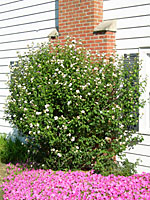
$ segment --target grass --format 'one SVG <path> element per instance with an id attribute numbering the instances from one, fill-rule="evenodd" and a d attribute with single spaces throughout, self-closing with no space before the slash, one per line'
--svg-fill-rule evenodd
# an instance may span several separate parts
<path id="1" fill-rule="evenodd" d="M 7 176 L 6 168 L 7 168 L 6 164 L 0 162 L 0 185 L 2 183 L 3 179 L 3 178 Z M 1 188 L 0 189 L 0 200 L 3 200 L 3 192 Z"/>

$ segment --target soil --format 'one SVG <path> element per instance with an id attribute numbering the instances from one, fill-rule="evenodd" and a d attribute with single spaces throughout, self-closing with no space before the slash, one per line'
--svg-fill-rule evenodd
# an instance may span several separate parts
<path id="1" fill-rule="evenodd" d="M 7 176 L 6 168 L 7 168 L 6 164 L 0 163 L 0 186 L 2 184 L 3 180 L 3 178 Z M 3 200 L 3 192 L 1 188 L 0 189 L 0 200 Z"/>

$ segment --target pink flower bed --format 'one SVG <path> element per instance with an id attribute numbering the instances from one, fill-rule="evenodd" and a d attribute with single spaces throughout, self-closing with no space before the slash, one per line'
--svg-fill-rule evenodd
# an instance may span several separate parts
<path id="1" fill-rule="evenodd" d="M 144 200 L 150 200 L 150 173 L 136 174 L 132 176 L 128 177 L 110 175 L 106 177 L 99 174 L 94 174 L 94 171 L 84 172 L 80 171 L 72 172 L 70 171 L 66 173 L 62 171 L 54 172 L 51 170 L 26 170 L 17 175 L 16 175 L 20 170 L 20 168 L 16 167 L 10 172 L 10 174 L 5 180 L 2 186 L 4 193 L 4 200 L 92 200 L 96 199 L 101 200 L 115 200 L 113 199 L 122 200 L 136 200 L 140 199 Z"/>

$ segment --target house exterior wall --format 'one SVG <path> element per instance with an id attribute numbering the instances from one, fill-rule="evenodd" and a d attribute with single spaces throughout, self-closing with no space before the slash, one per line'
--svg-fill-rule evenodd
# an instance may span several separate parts
<path id="1" fill-rule="evenodd" d="M 117 20 L 116 47 L 119 54 L 132 53 L 140 53 L 141 58 L 144 58 L 144 62 L 143 73 L 146 69 L 149 74 L 148 65 L 148 56 L 147 52 L 150 48 L 150 7 L 149 0 L 138 0 L 134 1 L 128 0 L 103 0 L 103 13 L 100 13 L 99 21 L 95 21 L 93 27 L 89 27 L 86 25 L 79 28 L 74 26 L 75 22 L 68 26 L 63 24 L 63 22 L 58 20 L 58 0 L 33 0 L 29 1 L 15 0 L 0 0 L 0 26 L 1 30 L 0 37 L 0 133 L 4 132 L 7 133 L 13 132 L 9 124 L 3 120 L 4 110 L 4 104 L 9 91 L 6 83 L 8 79 L 7 75 L 10 73 L 9 69 L 10 61 L 17 61 L 17 56 L 16 51 L 23 52 L 27 50 L 27 44 L 48 41 L 48 35 L 52 29 L 61 25 L 60 30 L 60 39 L 62 39 L 70 33 L 78 38 L 80 34 L 84 39 L 86 38 L 87 43 L 85 44 L 87 48 L 93 48 L 94 51 L 98 47 L 100 51 L 108 50 L 110 46 L 103 41 L 112 42 L 111 50 L 114 43 L 115 34 L 109 32 L 105 35 L 94 36 L 92 31 L 97 24 L 103 20 Z M 149 114 L 148 112 L 140 122 L 142 125 L 141 131 L 144 137 L 143 143 L 138 145 L 131 151 L 126 152 L 128 157 L 132 162 L 139 158 L 143 161 L 138 169 L 138 172 L 146 171 L 150 172 L 150 131 L 144 129 L 146 117 L 147 119 Z M 65 7 L 65 2 L 81 3 L 85 10 L 83 14 L 79 8 L 72 4 L 71 10 L 65 12 L 71 16 L 71 12 L 77 11 L 76 15 L 81 14 L 83 17 L 83 22 L 85 17 L 86 9 L 90 11 L 91 6 L 89 2 L 99 2 L 95 0 L 59 0 L 60 5 L 62 2 L 61 9 L 59 8 L 59 13 L 62 9 L 62 17 L 60 13 L 59 14 L 63 20 L 63 16 Z M 146 112 L 149 108 L 148 103 L 146 108 L 140 112 Z M 67 16 L 65 20 L 70 19 Z M 103 43 L 104 48 L 101 49 Z M 109 38 L 111 34 L 112 38 Z M 94 16 L 96 16 L 95 12 Z"/>
<path id="2" fill-rule="evenodd" d="M 104 10 L 103 17 L 104 20 L 113 20 L 113 19 L 117 20 L 116 44 L 116 48 L 118 53 L 122 55 L 126 53 L 127 54 L 139 53 L 139 57 L 143 60 L 142 67 L 142 71 L 139 73 L 144 77 L 148 76 L 148 83 L 146 88 L 146 92 L 143 94 L 143 98 L 146 100 L 146 104 L 144 108 L 140 110 L 140 114 L 144 113 L 141 119 L 140 117 L 139 124 L 139 132 L 143 134 L 144 140 L 142 143 L 137 145 L 134 149 L 126 151 L 126 154 L 130 161 L 136 161 L 138 158 L 142 160 L 138 168 L 138 172 L 146 171 L 144 172 L 150 172 L 150 105 L 147 99 L 148 99 L 150 92 L 150 63 L 150 22 L 150 0 L 138 0 L 134 1 L 128 0 L 104 0 L 103 9 Z"/>
<path id="3" fill-rule="evenodd" d="M 46 0 L 33 0 L 29 1 L 15 0 L 0 0 L 0 30 L 1 28 L 0 37 L 0 133 L 5 132 L 3 133 L 8 133 L 12 132 L 9 123 L 3 120 L 4 112 L 4 103 L 6 102 L 6 98 L 9 93 L 8 87 L 7 87 L 6 83 L 8 80 L 7 74 L 8 76 L 10 72 L 8 67 L 11 61 L 17 61 L 17 50 L 21 53 L 25 52 L 27 49 L 27 44 L 35 43 L 35 45 L 39 42 L 48 41 L 48 35 L 52 29 L 58 26 L 58 1 L 50 0 L 52 1 Z"/>

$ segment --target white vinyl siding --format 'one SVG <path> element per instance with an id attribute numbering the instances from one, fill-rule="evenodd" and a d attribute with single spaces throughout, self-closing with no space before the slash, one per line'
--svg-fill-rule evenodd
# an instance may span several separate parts
<path id="1" fill-rule="evenodd" d="M 27 45 L 31 45 L 33 41 L 35 45 L 41 42 L 48 42 L 48 36 L 50 32 L 51 32 L 53 28 L 58 27 L 58 0 L 16 0 L 0 0 L 0 31 L 1 29 L 0 36 L 0 133 L 10 133 L 12 130 L 8 122 L 5 122 L 3 118 L 4 114 L 4 105 L 6 101 L 6 98 L 9 94 L 9 90 L 6 84 L 9 78 L 9 66 L 11 61 L 17 61 L 17 50 L 21 53 L 25 52 L 27 49 Z"/>
<path id="2" fill-rule="evenodd" d="M 117 24 L 116 43 L 116 47 L 119 53 L 138 53 L 138 51 L 139 47 L 143 47 L 150 46 L 150 1 L 148 0 L 140 0 L 136 1 L 126 0 L 104 0 L 104 15 L 103 19 L 106 20 L 113 20 L 113 19 L 117 20 Z"/>
<path id="3" fill-rule="evenodd" d="M 134 1 L 130 0 L 104 0 L 104 4 L 103 7 L 104 11 L 104 15 L 103 20 L 115 20 L 117 21 L 116 44 L 116 48 L 118 53 L 124 55 L 122 54 L 127 54 L 140 53 L 140 48 L 150 48 L 150 0 L 138 0 Z M 146 131 L 146 125 L 142 125 L 144 126 L 140 130 L 144 138 L 144 140 L 142 143 L 135 146 L 134 149 L 126 150 L 126 154 L 130 161 L 133 162 L 137 159 L 141 159 L 140 166 L 137 168 L 139 173 L 144 172 L 150 172 L 150 131 Z M 145 119 L 142 118 L 139 123 L 140 128 L 142 124 L 146 124 Z M 144 74 L 146 63 L 144 60 L 143 65 L 143 69 L 142 74 Z M 139 57 L 143 58 L 140 54 Z M 150 70 L 149 73 L 150 76 Z"/>

